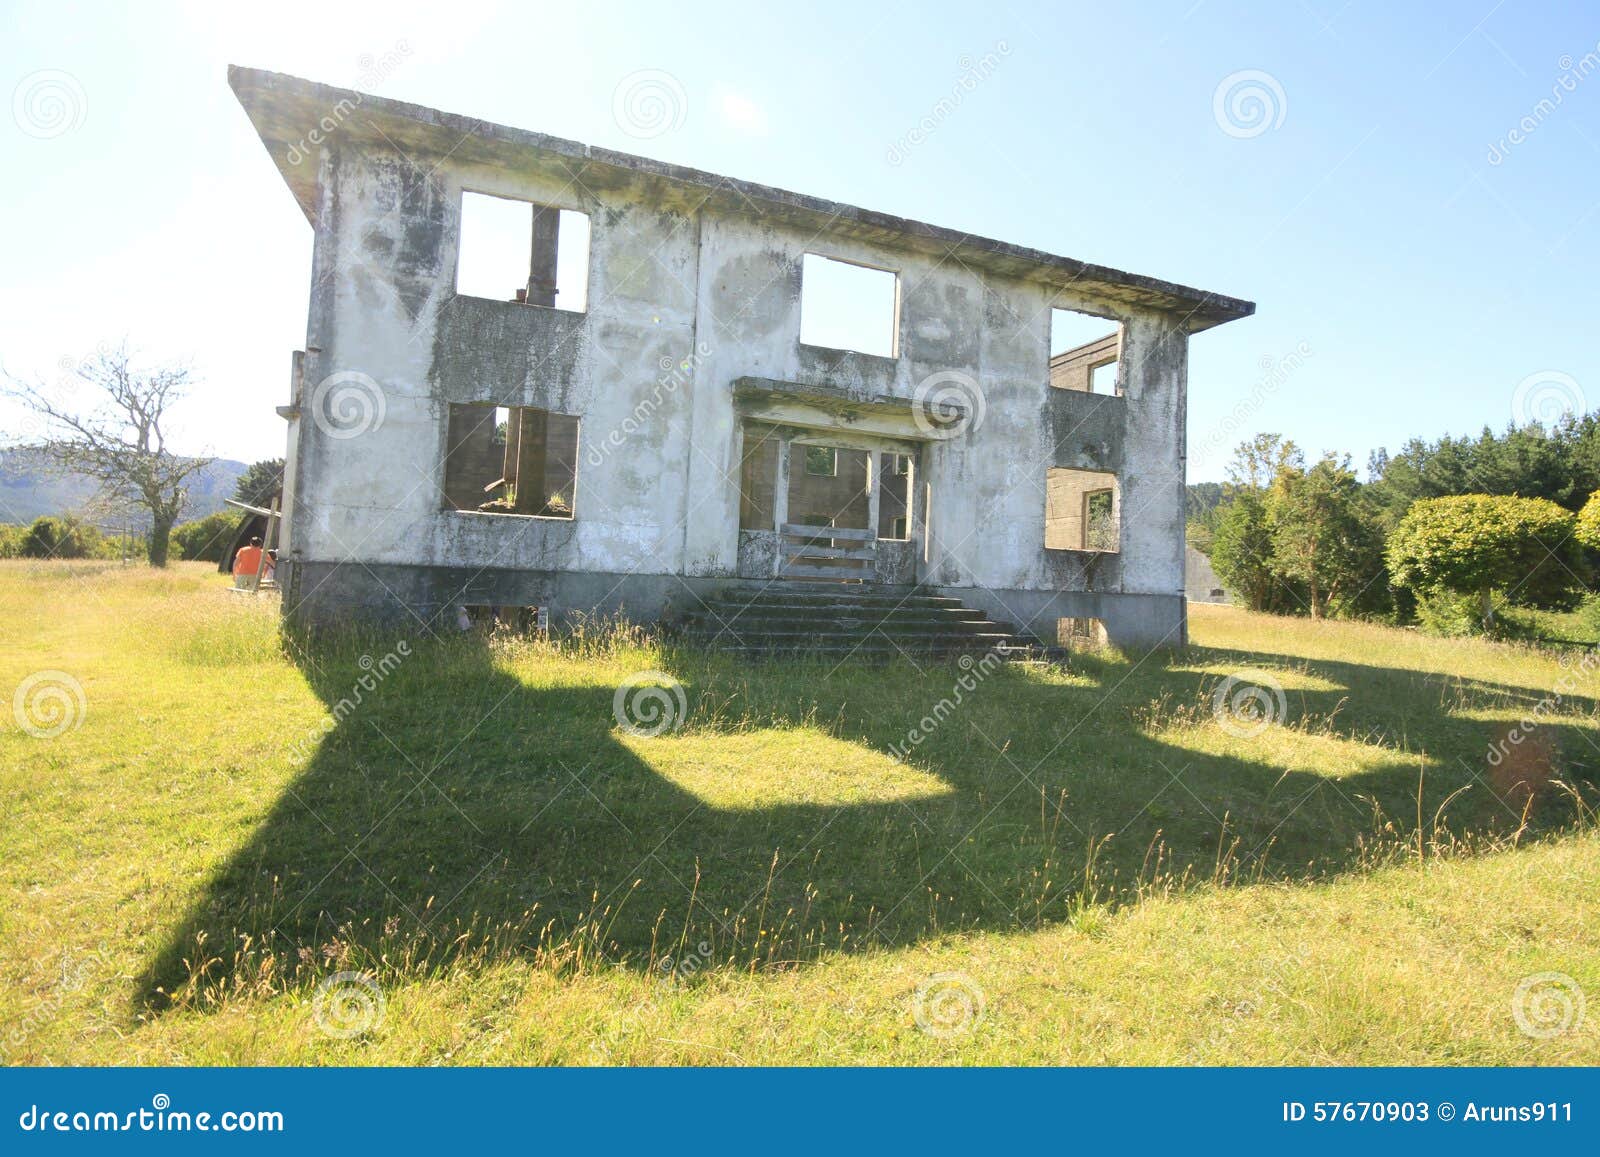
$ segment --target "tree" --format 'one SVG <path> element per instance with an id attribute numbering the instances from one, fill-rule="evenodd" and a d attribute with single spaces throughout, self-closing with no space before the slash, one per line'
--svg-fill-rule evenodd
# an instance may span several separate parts
<path id="1" fill-rule="evenodd" d="M 1311 618 L 1324 618 L 1330 606 L 1344 598 L 1355 597 L 1371 583 L 1383 570 L 1383 540 L 1362 500 L 1360 486 L 1347 457 L 1341 459 L 1329 453 L 1308 470 L 1293 465 L 1282 465 L 1264 503 L 1272 569 L 1278 574 L 1305 586 Z"/>
<path id="2" fill-rule="evenodd" d="M 1235 494 L 1242 490 L 1265 492 L 1284 469 L 1303 467 L 1303 454 L 1294 442 L 1274 433 L 1261 433 L 1238 445 L 1227 472 L 1228 481 L 1227 492 Z"/>
<path id="3" fill-rule="evenodd" d="M 174 527 L 171 538 L 179 551 L 181 559 L 220 562 L 223 554 L 231 545 L 241 525 L 241 517 L 251 517 L 235 510 L 216 512 L 201 519 L 181 523 Z"/>
<path id="4" fill-rule="evenodd" d="M 33 446 L 57 467 L 89 476 L 101 484 L 104 497 L 136 503 L 151 516 L 148 557 L 151 566 L 162 567 L 167 563 L 170 533 L 187 500 L 187 480 L 210 464 L 213 459 L 180 457 L 169 450 L 163 425 L 171 407 L 183 397 L 191 381 L 188 369 L 177 365 L 145 370 L 135 367 L 126 343 L 100 352 L 78 365 L 75 375 L 97 394 L 97 404 L 83 410 L 57 398 L 43 383 L 22 381 L 7 375 L 9 386 L 5 392 L 43 419 L 48 434 Z"/>
<path id="5" fill-rule="evenodd" d="M 96 528 L 83 523 L 73 516 L 41 516 L 30 525 L 22 537 L 20 547 L 20 557 L 36 559 L 81 559 L 97 557 L 105 552 L 103 537 Z"/>
<path id="6" fill-rule="evenodd" d="M 1479 597 L 1481 620 L 1486 629 L 1493 626 L 1493 595 L 1497 590 L 1516 601 L 1542 606 L 1559 606 L 1568 601 L 1585 570 L 1572 513 L 1548 500 L 1488 495 L 1463 495 L 1420 500 L 1412 505 L 1391 536 L 1386 558 L 1394 584 L 1422 593 L 1446 592 Z"/>
<path id="7" fill-rule="evenodd" d="M 282 491 L 285 460 L 280 458 L 257 461 L 249 465 L 236 481 L 234 499 L 258 507 L 268 507 L 272 498 L 280 496 Z"/>
<path id="8" fill-rule="evenodd" d="M 1299 467 L 1304 462 L 1296 444 L 1276 434 L 1264 433 L 1238 445 L 1227 470 L 1228 481 L 1223 488 L 1224 502 L 1215 515 L 1210 558 L 1223 582 L 1244 605 L 1253 610 L 1291 610 L 1298 604 L 1297 592 L 1274 570 L 1271 531 L 1266 502 L 1267 490 L 1282 471 Z"/>
<path id="9" fill-rule="evenodd" d="M 1265 504 L 1261 496 L 1253 491 L 1243 491 L 1224 507 L 1213 536 L 1211 560 L 1225 586 L 1250 610 L 1268 610 L 1277 602 L 1276 578 L 1272 569 L 1272 545 Z"/>
<path id="10" fill-rule="evenodd" d="M 1590 496 L 1577 515 L 1574 534 L 1578 541 L 1591 551 L 1600 552 L 1600 489 Z"/>

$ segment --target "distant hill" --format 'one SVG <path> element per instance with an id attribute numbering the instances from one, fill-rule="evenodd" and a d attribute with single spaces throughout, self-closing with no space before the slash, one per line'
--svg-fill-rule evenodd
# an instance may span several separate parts
<path id="1" fill-rule="evenodd" d="M 42 460 L 36 451 L 14 449 L 0 451 L 0 523 L 25 524 L 44 514 L 78 513 L 91 522 L 120 527 L 122 523 L 121 513 L 89 508 L 99 488 L 95 481 L 80 475 L 59 473 Z M 224 508 L 224 499 L 234 495 L 236 479 L 248 468 L 244 462 L 219 458 L 189 480 L 189 501 L 180 521 L 199 518 Z M 136 528 L 145 520 L 142 515 L 130 511 L 128 524 Z"/>

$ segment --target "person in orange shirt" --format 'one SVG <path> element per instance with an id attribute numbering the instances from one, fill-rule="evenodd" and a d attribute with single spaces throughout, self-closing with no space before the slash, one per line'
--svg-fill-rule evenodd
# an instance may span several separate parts
<path id="1" fill-rule="evenodd" d="M 248 545 L 238 551 L 234 560 L 233 571 L 236 585 L 240 585 L 239 580 L 244 579 L 253 581 L 260 571 L 262 579 L 272 578 L 273 562 L 269 556 L 264 571 L 261 570 L 262 560 L 261 538 L 253 535 Z"/>

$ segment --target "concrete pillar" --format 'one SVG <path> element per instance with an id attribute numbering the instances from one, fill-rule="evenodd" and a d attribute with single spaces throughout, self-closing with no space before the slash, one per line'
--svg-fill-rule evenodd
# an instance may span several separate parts
<path id="1" fill-rule="evenodd" d="M 882 451 L 872 450 L 867 454 L 867 477 L 868 503 L 867 522 L 875 540 L 879 533 L 880 527 L 881 497 L 881 463 L 883 455 Z"/>
<path id="2" fill-rule="evenodd" d="M 788 519 L 788 499 L 791 453 L 791 441 L 786 437 L 779 435 L 773 503 L 774 528 L 778 535 L 777 548 L 774 552 L 774 575 L 776 578 L 783 561 L 783 528 Z"/>
<path id="3" fill-rule="evenodd" d="M 544 410 L 529 407 L 516 411 L 520 416 L 516 495 L 514 511 L 521 514 L 536 514 L 543 510 L 549 497 L 545 492 L 547 434 L 547 416 Z"/>
<path id="4" fill-rule="evenodd" d="M 529 278 L 527 284 L 527 304 L 549 307 L 554 307 L 557 289 L 556 278 L 559 230 L 559 209 L 535 205 L 533 209 L 533 220 Z"/>

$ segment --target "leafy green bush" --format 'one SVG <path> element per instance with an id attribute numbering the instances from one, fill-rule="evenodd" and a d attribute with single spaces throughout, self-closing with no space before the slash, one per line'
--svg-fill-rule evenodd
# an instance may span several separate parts
<path id="1" fill-rule="evenodd" d="M 181 559 L 220 562 L 224 551 L 230 546 L 241 522 L 241 515 L 225 511 L 219 511 L 200 519 L 182 523 L 172 529 L 172 541 Z"/>
<path id="2" fill-rule="evenodd" d="M 37 559 L 78 559 L 110 557 L 110 546 L 95 527 L 83 523 L 71 515 L 38 517 L 23 533 L 20 552 L 21 557 Z"/>
<path id="3" fill-rule="evenodd" d="M 1444 593 L 1477 598 L 1478 620 L 1485 630 L 1493 626 L 1497 591 L 1508 601 L 1540 607 L 1571 607 L 1586 567 L 1574 535 L 1575 518 L 1570 512 L 1547 500 L 1483 495 L 1465 495 L 1421 500 L 1412 505 L 1391 536 L 1386 554 L 1393 584 L 1429 596 Z M 1437 600 L 1430 615 L 1445 614 Z"/>

